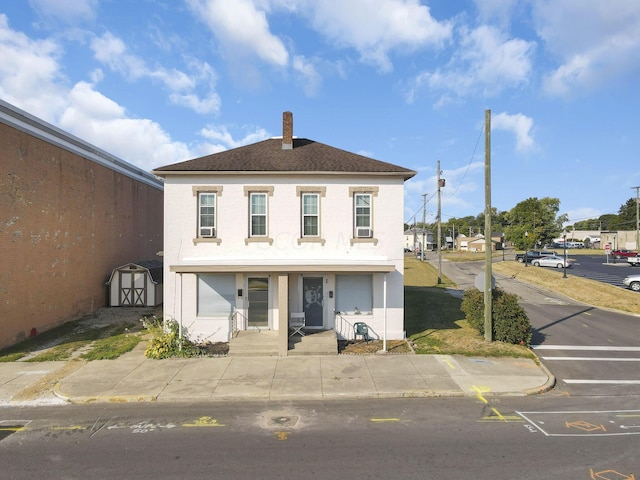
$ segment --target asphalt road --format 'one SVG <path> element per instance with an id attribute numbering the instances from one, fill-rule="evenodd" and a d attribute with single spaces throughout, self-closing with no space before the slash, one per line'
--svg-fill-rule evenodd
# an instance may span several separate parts
<path id="1" fill-rule="evenodd" d="M 570 274 L 625 288 L 622 281 L 626 275 L 640 273 L 640 268 L 632 267 L 625 259 L 615 260 L 613 257 L 604 255 L 574 255 L 568 254 L 568 258 L 574 260 L 575 264 L 570 270 Z"/>
<path id="2" fill-rule="evenodd" d="M 640 410 L 635 399 L 622 398 L 608 399 L 541 396 L 486 399 L 480 393 L 477 398 L 386 399 L 300 403 L 240 403 L 193 405 L 149 404 L 93 405 L 30 409 L 2 409 L 3 417 L 16 428 L 0 442 L 0 457 L 3 478 L 37 479 L 201 479 L 222 478 L 245 479 L 421 479 L 543 479 L 636 478 L 640 473 Z"/>
<path id="3" fill-rule="evenodd" d="M 640 317 L 592 307 L 514 279 L 498 277 L 497 286 L 517 295 L 531 322 L 533 333 L 532 346 L 544 365 L 553 373 L 557 381 L 553 395 L 594 396 L 640 395 Z M 611 264 L 602 263 L 604 256 L 575 256 L 581 260 L 571 271 L 571 275 L 581 274 L 600 281 L 607 280 L 614 285 L 618 278 L 620 282 L 629 272 L 638 270 L 623 263 Z M 473 287 L 475 276 L 484 269 L 484 262 L 443 262 L 443 272 L 463 289 Z"/>

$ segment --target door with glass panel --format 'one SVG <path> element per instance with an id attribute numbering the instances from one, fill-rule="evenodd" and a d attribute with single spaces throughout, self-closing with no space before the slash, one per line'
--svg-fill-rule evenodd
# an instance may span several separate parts
<path id="1" fill-rule="evenodd" d="M 321 328 L 324 324 L 324 310 L 323 277 L 305 277 L 303 279 L 303 310 L 305 314 L 305 323 L 306 327 L 314 327 Z"/>
<path id="2" fill-rule="evenodd" d="M 269 280 L 268 277 L 248 277 L 248 312 L 247 317 L 248 327 L 253 328 L 261 327 L 265 328 L 269 326 L 268 317 Z"/>

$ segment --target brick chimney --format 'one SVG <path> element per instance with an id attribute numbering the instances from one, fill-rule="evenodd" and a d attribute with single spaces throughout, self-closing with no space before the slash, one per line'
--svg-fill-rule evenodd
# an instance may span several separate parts
<path id="1" fill-rule="evenodd" d="M 293 149 L 293 119 L 292 112 L 283 112 L 283 128 L 282 149 Z"/>

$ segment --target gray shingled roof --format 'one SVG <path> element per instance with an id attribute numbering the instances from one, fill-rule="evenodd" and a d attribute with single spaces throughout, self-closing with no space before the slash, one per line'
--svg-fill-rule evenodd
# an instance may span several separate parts
<path id="1" fill-rule="evenodd" d="M 282 138 L 273 138 L 245 146 L 182 162 L 157 168 L 153 172 L 159 175 L 182 172 L 269 172 L 288 173 L 297 172 L 390 174 L 403 175 L 405 180 L 417 175 L 415 171 L 346 151 L 307 139 L 293 138 L 293 148 L 282 149 Z"/>

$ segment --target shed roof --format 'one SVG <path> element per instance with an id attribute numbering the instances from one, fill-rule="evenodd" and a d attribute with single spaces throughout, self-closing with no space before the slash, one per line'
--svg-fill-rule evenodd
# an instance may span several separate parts
<path id="1" fill-rule="evenodd" d="M 163 262 L 160 260 L 149 260 L 147 261 L 143 261 L 128 263 L 124 265 L 114 268 L 106 284 L 110 285 L 115 273 L 122 270 L 131 270 L 133 268 L 143 269 L 148 271 L 153 282 L 160 285 L 163 281 Z"/>

